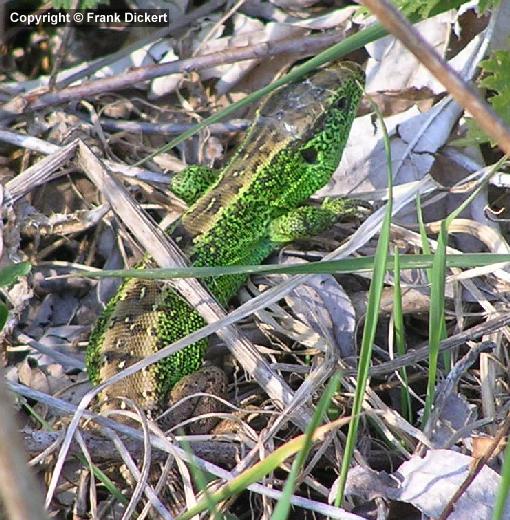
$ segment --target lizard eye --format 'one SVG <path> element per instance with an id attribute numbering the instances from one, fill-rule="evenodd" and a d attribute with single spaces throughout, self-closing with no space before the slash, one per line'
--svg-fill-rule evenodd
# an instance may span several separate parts
<path id="1" fill-rule="evenodd" d="M 305 162 L 309 164 L 316 164 L 318 159 L 317 152 L 314 148 L 308 148 L 306 149 L 301 150 L 301 155 Z"/>
<path id="2" fill-rule="evenodd" d="M 344 97 L 339 97 L 335 102 L 334 104 L 335 108 L 340 109 L 338 110 L 343 110 L 347 109 L 348 104 L 347 103 L 347 99 Z"/>

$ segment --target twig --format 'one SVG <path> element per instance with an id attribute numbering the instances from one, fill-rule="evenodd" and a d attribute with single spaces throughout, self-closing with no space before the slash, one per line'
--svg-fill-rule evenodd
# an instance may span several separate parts
<path id="1" fill-rule="evenodd" d="M 23 333 L 15 333 L 16 340 L 28 346 L 41 354 L 47 355 L 67 369 L 72 368 L 84 369 L 84 362 L 71 356 L 60 352 L 54 348 L 47 346 L 40 342 L 35 340 Z"/>
<path id="2" fill-rule="evenodd" d="M 226 442 L 220 440 L 202 440 L 190 443 L 194 455 L 207 461 L 229 468 L 233 467 L 237 458 L 241 457 L 241 449 L 235 442 Z M 22 432 L 25 448 L 31 457 L 37 457 L 41 452 L 50 449 L 54 452 L 63 439 L 62 432 L 35 431 L 25 428 Z M 96 463 L 105 461 L 111 463 L 121 461 L 121 457 L 115 449 L 111 440 L 93 431 L 83 431 L 81 433 L 93 455 L 93 459 Z M 142 453 L 143 445 L 142 440 L 125 438 L 124 443 L 130 453 L 137 457 Z M 156 448 L 153 454 L 153 461 L 165 461 L 169 454 Z M 81 450 L 74 440 L 70 447 L 70 454 L 78 454 Z"/>
<path id="3" fill-rule="evenodd" d="M 53 57 L 53 65 L 48 84 L 49 90 L 54 90 L 58 72 L 68 52 L 68 46 L 73 29 L 71 24 L 69 21 L 64 28 L 61 38 Z M 69 7 L 71 10 L 75 10 L 79 8 L 79 0 L 71 0 Z"/>
<path id="4" fill-rule="evenodd" d="M 480 127 L 496 142 L 505 153 L 510 155 L 510 130 L 503 121 L 482 98 L 474 88 L 463 80 L 457 72 L 439 56 L 430 44 L 426 41 L 406 18 L 387 0 L 361 0 L 361 3 L 370 9 L 384 27 L 402 42 L 417 58 L 444 86 L 456 101 L 475 118 Z"/>
<path id="5" fill-rule="evenodd" d="M 136 68 L 122 74 L 107 78 L 90 81 L 76 86 L 69 87 L 58 92 L 47 92 L 42 94 L 38 91 L 15 97 L 0 108 L 0 120 L 9 119 L 16 115 L 67 102 L 73 100 L 79 100 L 89 98 L 97 94 L 131 88 L 134 84 L 174 73 L 197 71 L 220 65 L 251 59 L 260 59 L 287 53 L 297 54 L 302 57 L 313 55 L 319 50 L 327 47 L 339 41 L 345 35 L 341 30 L 326 35 L 310 36 L 297 39 L 288 39 L 272 42 L 263 42 L 258 44 L 228 49 L 219 52 L 207 54 L 188 59 Z"/>
<path id="6" fill-rule="evenodd" d="M 434 434 L 434 429 L 439 423 L 443 414 L 448 401 L 456 390 L 461 378 L 474 363 L 479 360 L 480 354 L 490 352 L 496 348 L 496 344 L 491 341 L 485 341 L 480 343 L 471 343 L 471 348 L 461 359 L 456 362 L 447 376 L 438 386 L 436 392 L 436 397 L 433 409 L 423 430 L 427 437 L 432 438 Z"/>
<path id="7" fill-rule="evenodd" d="M 235 477 L 232 473 L 216 465 L 198 458 L 192 458 L 189 453 L 183 450 L 164 437 L 151 435 L 151 442 L 154 447 L 171 454 L 175 454 L 187 462 L 192 461 L 204 470 L 229 482 Z M 36 399 L 66 413 L 72 413 L 76 412 L 76 406 L 20 384 L 7 382 L 11 390 L 32 399 Z M 329 517 L 344 520 L 360 520 L 359 516 L 345 512 L 344 510 L 323 504 L 298 496 L 293 496 L 290 500 L 295 505 L 316 511 Z M 96 415 L 86 411 L 84 416 L 92 418 L 103 427 L 109 428 L 142 442 L 143 437 L 140 431 L 132 427 L 118 423 L 105 417 Z M 253 483 L 246 489 L 277 500 L 281 498 L 282 492 L 259 484 Z M 28 517 L 23 518 L 33 518 L 37 520 L 38 517 Z"/>
<path id="8" fill-rule="evenodd" d="M 125 189 L 117 180 L 108 174 L 100 162 L 85 144 L 79 143 L 78 162 L 83 170 L 102 192 L 116 213 L 130 230 L 138 230 L 136 236 L 158 264 L 164 267 L 185 266 L 187 261 L 181 252 L 163 232 L 152 224 L 146 215 L 137 210 L 137 206 Z M 233 327 L 228 329 L 222 328 L 216 332 L 225 342 L 249 374 L 256 379 L 274 400 L 286 405 L 293 401 L 294 393 L 282 378 L 277 375 L 251 342 L 250 342 Z M 225 317 L 225 312 L 196 279 L 180 279 L 169 282 L 202 316 L 209 323 L 215 323 Z M 143 367 L 144 363 L 151 363 L 155 356 L 164 356 L 165 348 L 125 369 L 108 380 L 111 383 Z M 304 430 L 311 414 L 310 408 L 305 405 L 291 419 Z M 101 390 L 103 384 L 95 388 L 95 393 Z"/>
<path id="9" fill-rule="evenodd" d="M 12 204 L 27 193 L 32 189 L 38 186 L 46 183 L 59 175 L 57 171 L 61 166 L 74 157 L 77 144 L 76 140 L 69 144 L 52 150 L 48 156 L 25 170 L 19 175 L 7 183 L 5 187 L 7 204 Z M 0 140 L 2 138 L 0 130 Z"/>
<path id="10" fill-rule="evenodd" d="M 121 131 L 136 133 L 142 132 L 147 135 L 151 134 L 160 135 L 178 135 L 196 126 L 196 123 L 152 123 L 140 121 L 132 121 L 116 120 L 108 118 L 100 118 L 98 121 L 103 128 L 109 131 Z M 233 119 L 224 123 L 215 123 L 208 126 L 208 131 L 212 134 L 223 134 L 243 131 L 248 128 L 250 121 L 245 119 Z"/>

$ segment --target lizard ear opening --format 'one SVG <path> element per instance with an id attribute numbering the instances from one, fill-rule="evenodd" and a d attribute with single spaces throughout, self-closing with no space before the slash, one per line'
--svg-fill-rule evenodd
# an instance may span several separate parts
<path id="1" fill-rule="evenodd" d="M 307 148 L 301 150 L 301 155 L 304 160 L 305 161 L 309 164 L 316 164 L 318 160 L 318 156 L 317 152 L 318 151 L 313 148 Z"/>

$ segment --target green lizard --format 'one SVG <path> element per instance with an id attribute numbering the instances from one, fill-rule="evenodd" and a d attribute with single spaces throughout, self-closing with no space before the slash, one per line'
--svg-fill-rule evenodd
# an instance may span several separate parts
<path id="1" fill-rule="evenodd" d="M 184 237 L 184 249 L 194 266 L 216 266 L 259 263 L 282 244 L 301 237 L 312 236 L 330 226 L 342 212 L 350 211 L 352 206 L 347 200 L 326 201 L 320 208 L 304 205 L 308 198 L 329 181 L 339 162 L 361 97 L 363 74 L 357 65 L 350 63 L 335 63 L 310 75 L 300 82 L 282 87 L 269 96 L 259 110 L 243 142 L 226 167 L 219 172 L 198 166 L 190 167 L 174 177 L 170 189 L 190 205 L 175 232 Z M 91 334 L 86 360 L 90 379 L 96 385 L 129 365 L 196 330 L 205 324 L 200 315 L 174 291 L 155 281 L 127 279 L 106 307 Z M 185 376 L 199 370 L 206 345 L 205 340 L 188 347 L 164 360 L 109 387 L 99 398 L 111 404 L 114 397 L 122 396 L 133 399 L 149 413 L 158 411 L 170 389 Z M 237 275 L 206 279 L 206 286 L 221 304 L 226 305 L 245 281 L 245 276 Z"/>

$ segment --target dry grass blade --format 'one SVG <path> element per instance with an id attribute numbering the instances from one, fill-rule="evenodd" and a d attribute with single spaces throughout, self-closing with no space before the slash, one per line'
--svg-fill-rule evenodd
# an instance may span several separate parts
<path id="1" fill-rule="evenodd" d="M 168 26 L 160 29 L 139 40 L 104 58 L 98 60 L 84 69 L 61 80 L 57 80 L 57 87 L 61 89 L 79 80 L 84 77 L 88 77 L 98 70 L 106 66 L 136 50 L 141 48 L 147 44 L 162 38 L 200 18 L 207 15 L 224 4 L 226 0 L 210 0 L 187 14 L 180 17 Z"/>
<path id="2" fill-rule="evenodd" d="M 503 265 L 472 268 L 480 250 L 489 263 L 491 253 L 509 253 L 508 164 L 484 165 L 502 156 L 496 148 L 468 158 L 469 115 L 407 50 L 357 6 L 326 2 L 258 2 L 207 0 L 199 6 L 169 5 L 171 27 L 152 31 L 115 30 L 112 40 L 90 38 L 91 33 L 61 35 L 39 27 L 24 47 L 7 30 L 7 68 L 0 79 L 0 142 L 3 152 L 0 167 L 5 183 L 4 250 L 32 263 L 32 273 L 4 291 L 12 331 L 7 330 L 7 386 L 22 399 L 23 436 L 33 470 L 46 471 L 47 505 L 54 515 L 191 517 L 206 512 L 213 518 L 217 507 L 202 498 L 216 496 L 220 518 L 248 509 L 253 518 L 320 517 L 360 520 L 371 507 L 380 519 L 399 514 L 392 508 L 406 504 L 411 516 L 462 517 L 484 473 L 491 475 L 480 507 L 494 508 L 493 495 L 509 467 L 496 452 L 483 469 L 475 447 L 483 441 L 494 446 L 508 428 L 509 300 L 510 276 Z M 312 70 L 347 55 L 365 69 L 367 97 L 377 91 L 390 137 L 383 139 L 367 102 L 355 119 L 342 160 L 329 185 L 312 197 L 311 207 L 324 198 L 358 198 L 376 205 L 374 212 L 355 211 L 354 222 L 337 221 L 330 230 L 279 248 L 279 263 L 294 257 L 316 260 L 363 256 L 330 275 L 253 275 L 225 311 L 209 293 L 209 272 L 203 284 L 189 278 L 156 283 L 179 292 L 205 319 L 207 325 L 112 377 L 105 386 L 213 334 L 203 364 L 226 369 L 221 411 L 176 414 L 202 396 L 215 401 L 209 389 L 172 400 L 158 425 L 128 409 L 96 414 L 87 409 L 104 385 L 91 389 L 82 358 L 92 324 L 120 283 L 107 272 L 136 261 L 140 250 L 164 267 L 189 265 L 176 244 L 196 263 L 195 249 L 177 234 L 162 233 L 188 206 L 165 192 L 170 178 L 191 163 L 221 168 L 236 153 L 244 160 L 241 131 L 249 129 L 258 100 L 279 86 L 296 80 L 296 104 L 312 84 L 298 81 Z M 501 82 L 486 95 L 489 102 L 506 92 L 505 74 L 491 73 L 501 55 L 492 51 L 495 33 L 506 42 L 510 29 L 505 23 L 508 0 L 481 12 L 474 6 L 435 2 L 407 4 L 414 27 L 466 81 Z M 473 91 L 440 62 L 401 20 L 393 17 L 394 29 L 441 78 L 462 103 L 505 138 L 508 134 Z M 379 308 L 351 302 L 369 291 L 375 239 L 392 192 L 394 223 L 383 232 L 401 259 L 401 267 L 378 277 L 387 293 Z M 430 290 L 435 281 L 424 266 L 438 249 L 438 225 L 461 200 L 474 201 L 450 227 L 447 254 L 463 255 L 448 261 L 440 313 Z M 310 449 L 300 438 L 329 379 L 338 370 L 342 388 L 332 396 L 320 439 L 300 463 L 292 462 L 298 451 Z M 432 362 L 427 362 L 430 343 L 446 354 L 437 367 L 436 394 L 425 429 L 419 423 Z M 346 461 L 346 511 L 332 505 L 334 473 Z M 363 323 L 374 323 L 379 320 L 370 357 L 356 351 Z M 391 146 L 395 189 L 386 189 L 384 146 Z M 345 421 L 358 422 L 360 428 L 352 464 Z M 387 0 L 365 0 L 386 22 L 393 14 Z M 101 284 L 72 272 L 81 268 L 105 271 Z M 226 420 L 215 429 L 200 432 L 194 428 L 209 417 Z M 394 352 L 394 320 L 399 319 L 401 348 Z M 365 374 L 370 379 L 362 397 L 354 393 Z M 44 422 L 63 428 L 55 432 L 37 430 Z M 501 166 L 499 185 L 487 177 Z M 390 289 L 398 280 L 406 296 Z M 0 452 L 0 472 L 9 467 Z M 10 493 L 11 472 L 2 493 Z M 364 368 L 356 382 L 356 362 Z M 109 324 L 133 319 L 130 313 Z M 276 148 L 268 138 L 268 156 Z M 2 442 L 12 455 L 13 442 Z M 305 282 L 310 287 L 288 293 Z M 488 339 L 496 346 L 487 354 Z M 278 119 L 292 128 L 292 119 Z"/>
<path id="3" fill-rule="evenodd" d="M 28 168 L 22 173 L 6 184 L 5 202 L 11 204 L 28 193 L 37 186 L 44 184 L 59 174 L 54 171 L 70 160 L 75 154 L 77 146 L 77 140 L 64 147 L 57 147 L 51 154 L 32 166 Z"/>
<path id="4" fill-rule="evenodd" d="M 51 155 L 51 162 L 41 161 L 28 169 L 18 176 L 7 183 L 6 187 L 8 190 L 21 196 L 26 193 L 31 189 L 35 187 L 34 181 L 30 179 L 36 170 L 47 167 L 52 172 L 67 160 L 73 157 L 75 151 L 74 147 L 77 143 L 71 143 L 66 147 L 62 147 L 45 141 L 41 139 L 5 130 L 0 130 L 0 141 L 11 144 L 46 155 Z M 105 163 L 111 171 L 131 177 L 135 177 L 141 180 L 150 180 L 154 182 L 159 182 L 168 183 L 167 177 L 161 174 L 142 168 L 128 165 L 105 159 Z M 44 181 L 50 180 L 45 177 Z M 30 170 L 31 174 L 27 174 Z"/>
<path id="5" fill-rule="evenodd" d="M 169 257 L 173 257 L 181 266 L 185 264 L 185 260 L 175 246 L 170 245 L 166 236 L 149 221 L 145 215 L 141 213 L 120 184 L 108 175 L 98 160 L 83 143 L 79 144 L 79 159 L 84 170 L 109 199 L 121 218 L 131 222 L 134 229 L 142 222 L 143 231 L 139 236 L 141 242 L 149 253 L 163 266 L 170 266 Z M 219 330 L 218 334 L 225 340 L 250 374 L 264 387 L 271 397 L 279 402 L 287 403 L 293 401 L 292 393 L 285 382 L 275 374 L 266 362 L 249 342 L 235 333 Z M 204 317 L 208 321 L 216 322 L 225 316 L 224 312 L 197 281 L 180 280 L 175 286 Z M 48 492 L 47 502 L 51 496 L 58 480 L 58 476 L 82 411 L 105 385 L 101 385 L 82 400 L 78 413 L 73 418 L 60 453 Z M 153 356 L 133 365 L 104 384 L 109 384 L 163 357 L 168 353 L 166 348 Z M 299 415 L 294 415 L 293 419 L 304 428 L 307 423 L 307 410 L 302 406 Z M 189 344 L 194 341 L 188 337 Z M 157 243 L 160 247 L 155 247 Z"/>
<path id="6" fill-rule="evenodd" d="M 442 341 L 440 345 L 439 351 L 444 352 L 451 350 L 464 344 L 470 340 L 480 339 L 483 335 L 500 331 L 510 324 L 510 315 L 506 312 L 487 321 L 474 326 L 467 330 L 450 337 Z M 383 375 L 394 371 L 400 368 L 415 364 L 426 359 L 429 352 L 429 346 L 425 345 L 403 355 L 393 360 L 371 367 L 370 371 L 370 375 Z M 352 369 L 345 369 L 345 375 L 356 375 L 356 371 Z"/>
<path id="7" fill-rule="evenodd" d="M 9 383 L 11 390 L 21 395 L 44 402 L 51 406 L 71 414 L 76 414 L 77 408 L 64 401 L 51 397 L 19 384 Z M 143 442 L 143 436 L 141 432 L 131 427 L 116 422 L 110 419 L 84 411 L 83 415 L 92 418 L 104 429 L 110 429 L 121 434 Z M 349 515 L 336 508 L 301 497 L 295 497 L 291 500 L 294 505 L 301 506 L 335 518 L 342 518 L 359 519 L 358 515 Z M 180 458 L 188 463 L 192 461 L 189 453 L 174 445 L 167 438 L 151 435 L 150 440 L 153 447 Z M 193 462 L 202 469 L 229 482 L 235 477 L 234 473 L 227 471 L 213 463 L 194 457 Z M 247 488 L 254 492 L 277 500 L 281 495 L 280 491 L 257 484 L 252 484 Z M 83 433 L 84 437 L 89 438 L 89 433 Z M 135 451 L 130 448 L 130 452 Z"/>

